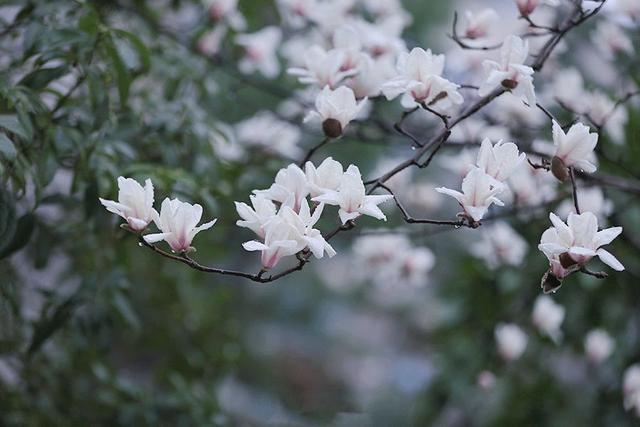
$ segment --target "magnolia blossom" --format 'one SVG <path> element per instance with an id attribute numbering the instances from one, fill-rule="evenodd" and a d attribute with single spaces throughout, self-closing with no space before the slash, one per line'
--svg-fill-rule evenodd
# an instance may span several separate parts
<path id="1" fill-rule="evenodd" d="M 360 236 L 354 242 L 352 251 L 355 263 L 354 274 L 358 280 L 371 280 L 376 286 L 374 297 L 376 301 L 382 305 L 395 305 L 408 302 L 416 295 L 414 290 L 425 286 L 428 282 L 428 274 L 435 264 L 435 255 L 427 248 L 414 246 L 406 235 L 394 234 L 372 235 Z"/>
<path id="2" fill-rule="evenodd" d="M 557 151 L 552 159 L 552 172 L 559 180 L 565 180 L 568 176 L 567 168 L 574 167 L 582 170 L 588 173 L 592 173 L 596 171 L 596 166 L 588 160 L 598 142 L 598 133 L 590 133 L 589 127 L 581 123 L 577 123 L 572 126 L 566 134 L 557 122 L 553 120 L 553 141 Z"/>
<path id="3" fill-rule="evenodd" d="M 623 271 L 624 267 L 613 255 L 600 247 L 611 243 L 622 231 L 622 227 L 613 227 L 598 231 L 598 219 L 592 212 L 584 212 L 580 215 L 573 213 L 569 214 L 566 225 L 555 213 L 550 213 L 549 217 L 553 225 L 542 234 L 538 247 L 549 259 L 553 275 L 560 279 L 565 277 L 595 256 L 616 271 Z"/>
<path id="4" fill-rule="evenodd" d="M 302 154 L 302 150 L 297 145 L 301 136 L 300 128 L 280 119 L 272 113 L 267 111 L 262 111 L 251 117 L 236 124 L 235 127 L 238 141 L 244 145 L 257 146 L 262 148 L 266 151 L 275 153 L 290 158 L 296 158 Z"/>
<path id="5" fill-rule="evenodd" d="M 165 240 L 169 245 L 173 252 L 180 253 L 191 250 L 191 243 L 194 237 L 201 231 L 211 228 L 218 219 L 215 219 L 207 223 L 197 226 L 201 219 L 203 210 L 199 204 L 194 205 L 175 199 L 166 198 L 162 203 L 159 217 L 154 219 L 156 226 L 160 229 L 161 233 L 149 234 L 144 236 L 145 241 L 150 244 Z"/>
<path id="6" fill-rule="evenodd" d="M 362 180 L 358 167 L 354 165 L 350 165 L 347 170 L 342 176 L 337 191 L 329 191 L 312 199 L 314 201 L 339 206 L 339 215 L 343 224 L 362 215 L 367 215 L 379 219 L 386 220 L 386 217 L 380 209 L 378 205 L 394 197 L 390 195 L 366 195 L 365 187 Z"/>
<path id="7" fill-rule="evenodd" d="M 517 266 L 521 265 L 528 248 L 527 242 L 505 222 L 496 222 L 486 228 L 482 226 L 483 232 L 483 240 L 473 243 L 470 248 L 472 254 L 485 260 L 489 268 L 494 269 L 504 265 Z"/>
<path id="8" fill-rule="evenodd" d="M 253 193 L 267 198 L 280 203 L 284 203 L 291 200 L 293 210 L 297 212 L 299 211 L 303 201 L 309 193 L 309 188 L 307 184 L 305 173 L 296 164 L 291 164 L 286 168 L 280 169 L 275 178 L 275 181 L 268 190 L 254 190 Z"/>
<path id="9" fill-rule="evenodd" d="M 540 0 L 515 0 L 517 6 L 519 11 L 522 16 L 528 16 L 538 7 L 541 2 Z M 543 2 L 550 6 L 557 6 L 560 2 L 557 0 L 544 0 Z"/>
<path id="10" fill-rule="evenodd" d="M 640 364 L 634 364 L 627 368 L 624 374 L 623 383 L 624 405 L 625 409 L 628 410 L 635 409 L 636 415 L 640 417 Z"/>
<path id="11" fill-rule="evenodd" d="M 624 30 L 614 23 L 606 21 L 600 21 L 592 38 L 593 42 L 608 59 L 613 59 L 615 54 L 628 54 L 630 55 L 634 53 L 634 49 L 632 40 L 624 31 Z"/>
<path id="12" fill-rule="evenodd" d="M 356 65 L 357 74 L 345 80 L 345 84 L 353 90 L 357 99 L 362 99 L 368 97 L 375 97 L 381 94 L 382 85 L 395 75 L 395 63 L 391 55 L 385 55 L 376 57 L 375 59 L 368 55 L 361 55 Z"/>
<path id="13" fill-rule="evenodd" d="M 282 37 L 281 31 L 278 27 L 270 26 L 251 34 L 241 34 L 236 37 L 236 43 L 245 48 L 245 56 L 238 63 L 239 68 L 243 73 L 248 74 L 258 71 L 268 78 L 275 78 L 280 71 L 280 65 L 276 55 L 276 51 L 281 41 Z"/>
<path id="14" fill-rule="evenodd" d="M 618 105 L 605 94 L 601 92 L 588 93 L 585 99 L 588 106 L 588 118 L 594 123 L 602 127 L 611 138 L 613 142 L 620 144 L 624 142 L 625 133 L 625 129 L 628 119 L 628 112 L 622 105 Z"/>
<path id="15" fill-rule="evenodd" d="M 600 363 L 607 359 L 612 353 L 615 347 L 615 343 L 612 337 L 605 331 L 601 329 L 592 329 L 586 336 L 584 342 L 585 352 L 590 361 L 594 363 Z"/>
<path id="16" fill-rule="evenodd" d="M 556 344 L 561 339 L 562 335 L 560 328 L 565 316 L 565 308 L 561 305 L 555 303 L 551 297 L 547 295 L 541 295 L 535 300 L 534 307 L 532 314 L 532 322 L 540 332 L 550 337 Z"/>
<path id="17" fill-rule="evenodd" d="M 302 28 L 312 16 L 314 11 L 317 6 L 318 0 L 277 0 L 277 4 L 279 12 L 285 22 L 294 28 Z"/>
<path id="18" fill-rule="evenodd" d="M 506 38 L 501 49 L 501 59 L 499 63 L 488 59 L 483 62 L 486 78 L 478 92 L 480 96 L 486 96 L 491 93 L 494 89 L 501 86 L 509 90 L 518 97 L 523 99 L 531 106 L 535 106 L 536 99 L 533 82 L 534 69 L 524 64 L 528 56 L 529 48 L 528 42 L 523 40 L 519 37 L 513 35 Z"/>
<path id="19" fill-rule="evenodd" d="M 304 122 L 316 119 L 322 122 L 322 125 L 325 135 L 332 138 L 337 138 L 342 134 L 347 125 L 359 115 L 367 99 L 357 102 L 353 90 L 342 85 L 335 90 L 330 89 L 327 85 L 318 95 L 315 102 L 316 110 L 309 113 Z"/>
<path id="20" fill-rule="evenodd" d="M 251 229 L 255 233 L 261 238 L 264 238 L 264 225 L 276 215 L 276 206 L 271 200 L 259 195 L 251 195 L 250 198 L 253 208 L 249 207 L 246 203 L 239 202 L 235 202 L 236 209 L 238 214 L 242 219 L 235 222 L 238 226 Z"/>
<path id="21" fill-rule="evenodd" d="M 462 182 L 462 192 L 450 189 L 444 187 L 436 188 L 436 191 L 450 196 L 457 200 L 465 212 L 472 220 L 477 222 L 481 220 L 486 213 L 490 205 L 494 203 L 499 206 L 503 206 L 505 204 L 495 196 L 505 189 L 502 185 L 497 185 L 494 179 L 478 168 L 475 168 L 469 172 Z"/>
<path id="22" fill-rule="evenodd" d="M 525 350 L 527 345 L 528 339 L 527 335 L 516 324 L 507 324 L 501 323 L 496 326 L 494 333 L 497 343 L 498 351 L 501 357 L 506 361 L 514 361 L 521 357 Z"/>
<path id="23" fill-rule="evenodd" d="M 420 48 L 415 48 L 409 53 L 401 53 L 397 63 L 397 76 L 382 85 L 382 92 L 389 101 L 403 94 L 402 105 L 407 108 L 411 108 L 417 103 L 429 106 L 437 106 L 442 109 L 449 109 L 452 105 L 463 103 L 463 97 L 457 90 L 460 86 L 441 77 L 444 70 L 445 55 L 433 55 L 430 49 L 426 51 Z"/>
<path id="24" fill-rule="evenodd" d="M 343 166 L 338 162 L 332 159 L 332 157 L 328 157 L 316 168 L 312 162 L 308 161 L 305 166 L 305 173 L 311 197 L 313 198 L 330 191 L 337 191 L 342 179 L 343 172 Z"/>
<path id="25" fill-rule="evenodd" d="M 581 73 L 576 68 L 568 68 L 558 71 L 555 75 L 549 93 L 550 97 L 557 101 L 563 106 L 577 113 L 588 111 L 589 103 L 584 101 L 587 94 L 584 87 L 584 80 Z"/>
<path id="26" fill-rule="evenodd" d="M 217 21 L 225 19 L 233 29 L 240 31 L 246 29 L 246 22 L 244 18 L 237 8 L 238 0 L 207 0 L 209 11 L 209 15 L 212 20 Z"/>
<path id="27" fill-rule="evenodd" d="M 495 24 L 498 21 L 499 17 L 495 10 L 491 8 L 486 8 L 479 12 L 475 13 L 468 11 L 465 12 L 466 24 L 464 30 L 465 37 L 471 39 L 476 39 L 484 37 L 488 35 L 489 31 Z"/>
<path id="28" fill-rule="evenodd" d="M 332 88 L 336 87 L 343 79 L 350 77 L 357 73 L 357 69 L 341 70 L 345 60 L 345 53 L 340 50 L 334 49 L 327 51 L 317 45 L 315 45 L 308 49 L 304 57 L 304 67 L 298 67 L 290 68 L 286 71 L 292 75 L 297 76 L 300 83 L 307 84 L 313 84 L 321 87 L 328 86 Z"/>
<path id="29" fill-rule="evenodd" d="M 301 206 L 299 212 L 294 211 L 289 204 L 283 205 L 277 215 L 268 220 L 263 226 L 264 232 L 264 242 L 254 241 L 244 242 L 243 247 L 249 251 L 262 251 L 262 264 L 264 268 L 269 269 L 275 267 L 282 258 L 293 255 L 308 247 L 316 258 L 322 258 L 326 252 L 330 258 L 336 254 L 335 250 L 331 247 L 318 230 L 313 228 L 323 211 L 323 204 L 319 205 L 312 214 L 306 199 Z"/>
<path id="30" fill-rule="evenodd" d="M 132 230 L 139 232 L 145 230 L 150 222 L 155 219 L 158 215 L 157 211 L 153 208 L 154 198 L 154 192 L 153 185 L 150 179 L 146 179 L 144 188 L 136 181 L 130 178 L 125 178 L 121 176 L 117 178 L 119 189 L 118 198 L 118 202 L 103 199 L 99 199 L 103 206 L 110 212 L 120 216 L 125 219 Z"/>
<path id="31" fill-rule="evenodd" d="M 522 163 L 526 157 L 526 153 L 519 153 L 517 145 L 511 142 L 504 143 L 501 139 L 493 146 L 491 142 L 488 138 L 483 140 L 478 154 L 477 163 L 478 168 L 499 182 L 505 182 Z"/>

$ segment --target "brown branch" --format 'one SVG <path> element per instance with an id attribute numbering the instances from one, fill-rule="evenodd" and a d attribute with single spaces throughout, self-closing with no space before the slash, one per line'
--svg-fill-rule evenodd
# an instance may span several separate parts
<path id="1" fill-rule="evenodd" d="M 575 175 L 574 169 L 575 168 L 571 167 L 569 169 L 570 177 L 572 188 L 572 194 L 574 206 L 576 213 L 577 214 L 581 214 L 578 201 L 577 188 L 576 180 Z"/>
<path id="2" fill-rule="evenodd" d="M 327 144 L 331 141 L 331 138 L 327 137 L 324 139 L 318 144 L 314 146 L 310 149 L 309 150 L 303 159 L 299 164 L 300 167 L 304 167 L 304 166 L 308 160 L 309 161 L 317 151 Z"/>

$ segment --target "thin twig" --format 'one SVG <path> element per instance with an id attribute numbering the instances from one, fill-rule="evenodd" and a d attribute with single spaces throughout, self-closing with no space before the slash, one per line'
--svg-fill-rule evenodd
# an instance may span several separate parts
<path id="1" fill-rule="evenodd" d="M 570 178 L 572 186 L 572 191 L 574 207 L 575 207 L 576 214 L 581 214 L 578 201 L 577 188 L 575 175 L 573 166 L 569 168 Z"/>

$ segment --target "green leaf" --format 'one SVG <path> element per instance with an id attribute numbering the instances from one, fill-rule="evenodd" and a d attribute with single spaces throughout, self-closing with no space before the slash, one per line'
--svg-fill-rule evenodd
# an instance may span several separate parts
<path id="1" fill-rule="evenodd" d="M 150 54 L 149 50 L 139 37 L 134 34 L 128 32 L 123 30 L 117 29 L 112 29 L 113 33 L 129 42 L 135 50 L 141 65 L 141 66 L 138 72 L 142 73 L 146 73 L 150 68 Z"/>
<path id="2" fill-rule="evenodd" d="M 4 129 L 17 135 L 25 139 L 29 139 L 29 132 L 25 128 L 16 115 L 0 115 L 0 128 Z"/>
<path id="3" fill-rule="evenodd" d="M 29 87 L 35 90 L 40 90 L 46 87 L 51 82 L 63 76 L 68 73 L 68 68 L 65 64 L 61 66 L 48 68 L 41 68 L 30 73 L 20 80 L 18 84 Z"/>
<path id="4" fill-rule="evenodd" d="M 0 190 L 0 251 L 2 251 L 12 243 L 15 234 L 17 226 L 15 206 L 12 198 L 8 192 Z"/>
<path id="5" fill-rule="evenodd" d="M 14 160 L 17 155 L 17 151 L 14 144 L 12 140 L 7 137 L 4 133 L 0 133 L 0 152 L 6 159 L 10 160 Z"/>
<path id="6" fill-rule="evenodd" d="M 27 244 L 31 237 L 35 228 L 36 222 L 35 214 L 27 213 L 17 220 L 17 225 L 11 241 L 0 253 L 0 259 L 5 258 L 20 250 Z"/>
<path id="7" fill-rule="evenodd" d="M 114 66 L 115 70 L 120 103 L 121 107 L 125 106 L 127 102 L 131 81 L 131 77 L 127 69 L 123 60 L 120 55 L 112 38 L 105 39 L 104 45 L 106 52 Z"/>
<path id="8" fill-rule="evenodd" d="M 74 295 L 72 295 L 55 308 L 54 312 L 48 317 L 44 316 L 35 324 L 32 339 L 27 351 L 28 355 L 33 355 L 54 333 L 63 327 L 70 318 L 75 307 L 80 303 L 80 299 Z"/>

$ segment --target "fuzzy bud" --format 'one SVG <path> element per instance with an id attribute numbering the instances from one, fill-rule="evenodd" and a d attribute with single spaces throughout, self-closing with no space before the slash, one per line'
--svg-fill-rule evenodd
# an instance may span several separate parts
<path id="1" fill-rule="evenodd" d="M 501 83 L 504 88 L 511 90 L 515 89 L 518 85 L 518 82 L 515 80 L 510 79 L 506 79 L 501 82 Z"/>
<path id="2" fill-rule="evenodd" d="M 553 156 L 551 163 L 551 170 L 554 176 L 559 180 L 563 182 L 569 178 L 569 171 L 563 161 L 559 157 Z"/>
<path id="3" fill-rule="evenodd" d="M 339 138 L 342 134 L 342 124 L 336 119 L 330 118 L 323 121 L 322 126 L 324 134 L 328 137 L 333 138 Z"/>

